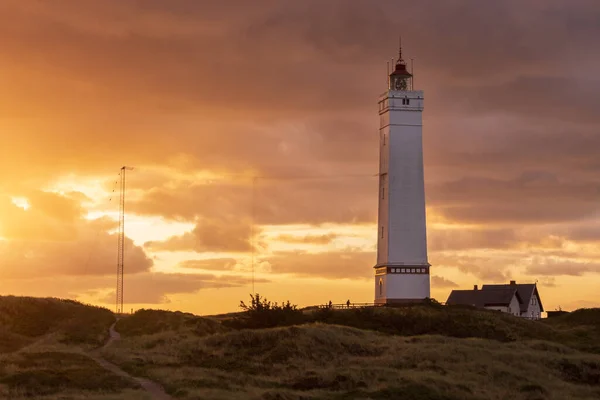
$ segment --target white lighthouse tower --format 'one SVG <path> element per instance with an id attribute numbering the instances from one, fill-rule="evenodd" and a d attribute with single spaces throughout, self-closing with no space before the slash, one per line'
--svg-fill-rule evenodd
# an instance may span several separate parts
<path id="1" fill-rule="evenodd" d="M 380 167 L 377 263 L 375 267 L 375 304 L 388 304 L 418 302 L 430 297 L 430 266 L 427 255 L 422 133 L 422 116 L 424 101 L 423 91 L 413 89 L 412 74 L 408 72 L 400 50 L 400 54 L 394 70 L 389 77 L 388 90 L 379 99 L 380 131 Z"/>

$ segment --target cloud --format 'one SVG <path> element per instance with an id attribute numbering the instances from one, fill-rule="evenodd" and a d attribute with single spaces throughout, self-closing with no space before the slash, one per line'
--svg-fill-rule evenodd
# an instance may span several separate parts
<path id="1" fill-rule="evenodd" d="M 491 228 L 493 229 L 479 228 L 472 229 L 466 228 L 459 228 L 447 229 L 435 228 L 428 230 L 428 246 L 430 251 L 448 251 L 481 248 L 505 249 L 513 247 L 521 243 L 515 229 L 507 228 Z"/>
<path id="2" fill-rule="evenodd" d="M 377 181 L 373 174 L 363 174 L 312 173 L 305 175 L 295 173 L 287 176 L 282 173 L 263 176 L 257 179 L 253 185 L 251 177 L 236 179 L 234 175 L 231 181 L 218 180 L 201 183 L 175 179 L 163 187 L 153 189 L 142 194 L 140 198 L 130 201 L 128 209 L 141 215 L 160 215 L 171 219 L 188 221 L 200 218 L 198 229 L 200 234 L 205 225 L 217 229 L 237 229 L 241 234 L 244 229 L 250 232 L 250 220 L 257 224 L 287 224 L 304 223 L 315 224 L 347 222 L 359 223 L 374 222 L 376 218 L 377 196 Z"/>
<path id="3" fill-rule="evenodd" d="M 279 235 L 274 238 L 275 241 L 279 241 L 291 244 L 306 244 L 325 245 L 330 243 L 338 237 L 338 235 L 333 233 L 329 233 L 330 234 L 297 236 L 298 235 L 283 234 Z"/>
<path id="4" fill-rule="evenodd" d="M 593 272 L 597 273 L 600 272 L 600 261 L 586 261 L 574 259 L 560 259 L 535 257 L 527 267 L 527 272 L 532 275 L 558 276 L 562 275 L 579 276 L 588 273 Z"/>
<path id="5" fill-rule="evenodd" d="M 314 253 L 302 252 L 277 252 L 271 256 L 263 257 L 260 261 L 267 262 L 270 266 L 272 273 L 283 274 L 292 274 L 300 276 L 313 276 L 333 279 L 346 278 L 350 279 L 365 278 L 371 277 L 373 273 L 372 269 L 376 262 L 376 255 L 372 252 L 359 252 L 349 248 L 345 250 Z"/>
<path id="6" fill-rule="evenodd" d="M 434 287 L 443 288 L 454 288 L 459 287 L 457 286 L 459 285 L 454 282 L 443 277 L 437 276 L 431 276 L 431 283 Z"/>
<path id="7" fill-rule="evenodd" d="M 115 221 L 105 218 L 89 220 L 83 218 L 83 210 L 80 205 L 81 196 L 76 196 L 79 200 L 72 199 L 72 194 L 64 195 L 47 192 L 35 191 L 27 194 L 30 207 L 26 210 L 16 206 L 6 197 L 0 197 L 0 234 L 5 240 L 0 241 L 0 275 L 3 279 L 18 278 L 44 277 L 58 275 L 75 275 L 79 276 L 102 275 L 114 275 L 116 268 L 116 235 L 107 232 L 116 227 Z M 135 245 L 130 238 L 125 238 L 124 259 L 128 273 L 147 271 L 152 267 L 153 261 L 146 255 L 141 247 Z"/>
<path id="8" fill-rule="evenodd" d="M 89 232 L 85 233 L 86 237 L 80 237 L 76 240 L 70 241 L 42 241 L 20 240 L 0 241 L 0 276 L 4 279 L 15 278 L 28 279 L 34 277 L 43 277 L 63 275 L 76 276 L 99 276 L 114 275 L 116 270 L 116 250 L 117 237 L 103 232 Z M 145 253 L 141 247 L 134 245 L 131 239 L 126 238 L 124 264 L 128 273 L 134 273 L 148 271 L 154 263 Z"/>
<path id="9" fill-rule="evenodd" d="M 142 4 L 115 0 L 77 4 L 4 0 L 0 5 L 0 31 L 5 56 L 0 71 L 5 78 L 0 105 L 0 234 L 3 238 L 0 273 L 7 276 L 40 273 L 102 274 L 114 263 L 108 250 L 86 261 L 97 230 L 99 249 L 111 249 L 110 221 L 83 221 L 84 205 L 98 200 L 90 193 L 88 199 L 39 191 L 66 175 L 81 183 L 108 180 L 124 162 L 137 167 L 129 182 L 128 213 L 196 223 L 191 232 L 147 244 L 146 250 L 248 252 L 251 226 L 299 224 L 374 224 L 377 211 L 377 170 L 378 164 L 376 98 L 385 88 L 384 61 L 396 56 L 398 26 L 402 27 L 405 58 L 415 58 L 415 87 L 425 89 L 424 138 L 426 189 L 429 211 L 453 229 L 429 228 L 432 260 L 482 278 L 503 281 L 530 256 L 543 250 L 578 263 L 567 268 L 545 263 L 533 266 L 543 272 L 594 270 L 580 257 L 572 257 L 597 240 L 594 225 L 598 215 L 600 120 L 597 115 L 599 54 L 588 49 L 598 48 L 600 8 L 597 1 L 559 2 L 405 1 L 315 0 L 287 3 L 267 1 L 215 3 L 146 1 Z M 273 271 L 324 277 L 359 276 L 372 264 L 367 253 L 334 251 L 328 255 L 307 253 L 273 254 Z M 129 264 L 134 271 L 148 271 L 152 264 L 145 252 L 128 241 Z M 24 212 L 9 203 L 12 196 L 29 197 L 32 208 Z"/>
<path id="10" fill-rule="evenodd" d="M 377 5 L 360 1 L 285 5 L 259 1 L 252 9 L 241 3 L 234 8 L 219 6 L 136 6 L 108 0 L 101 6 L 48 7 L 41 4 L 26 8 L 14 2 L 4 6 L 2 25 L 6 51 L 14 55 L 4 69 L 13 77 L 7 90 L 14 95 L 3 111 L 9 115 L 52 116 L 42 119 L 13 120 L 11 130 L 21 130 L 22 150 L 38 157 L 38 162 L 54 171 L 106 168 L 125 154 L 136 165 L 183 152 L 201 160 L 219 157 L 239 166 L 261 148 L 247 145 L 258 138 L 249 122 L 230 135 L 222 136 L 231 122 L 230 113 L 268 120 L 288 121 L 292 126 L 309 116 L 327 121 L 349 119 L 349 109 L 365 128 L 371 118 L 378 86 L 382 86 L 383 60 L 395 54 L 397 26 L 402 25 L 408 48 L 416 57 L 423 86 L 432 93 L 430 116 L 437 116 L 460 98 L 472 98 L 466 91 L 487 82 L 500 85 L 499 78 L 516 80 L 528 71 L 551 72 L 561 78 L 574 76 L 570 64 L 556 62 L 554 54 L 581 51 L 569 59 L 590 62 L 594 54 L 580 50 L 593 48 L 594 17 L 598 12 L 592 3 L 579 7 L 540 7 L 509 2 L 499 5 L 464 2 L 440 6 L 437 2 L 421 2 L 417 5 L 386 2 Z M 486 111 L 496 106 L 488 101 L 497 97 L 497 87 L 481 92 L 476 103 L 489 104 Z M 370 153 L 359 143 L 347 142 L 348 154 L 358 153 L 362 159 Z M 88 166 L 81 165 L 72 149 L 85 150 Z M 52 157 L 32 146 L 36 139 L 53 153 Z M 291 89 L 292 96 L 280 96 L 282 86 Z M 111 109 L 111 120 L 98 110 Z M 361 129 L 346 129 L 355 138 Z M 340 100 L 332 101 L 329 93 L 337 92 Z M 69 141 L 69 148 L 62 148 L 55 143 Z M 45 134 L 51 131 L 60 132 L 61 138 Z M 530 29 L 531 21 L 536 21 L 536 29 Z M 481 33 L 491 30 L 503 35 Z M 559 83 L 545 87 L 565 87 Z M 239 148 L 246 150 L 239 159 Z M 571 91 L 580 87 L 568 85 Z M 515 96 L 520 101 L 528 96 Z"/>
<path id="11" fill-rule="evenodd" d="M 220 271 L 227 270 L 233 270 L 237 264 L 237 260 L 233 258 L 211 258 L 207 259 L 186 260 L 179 263 L 178 266 L 191 269 L 210 270 Z"/>
<path id="12" fill-rule="evenodd" d="M 185 274 L 150 272 L 126 274 L 124 289 L 124 300 L 126 304 L 169 304 L 173 295 L 194 293 L 201 290 L 240 287 L 250 285 L 251 279 L 246 277 L 235 275 L 219 277 L 211 274 Z M 114 283 L 114 276 L 88 276 L 85 280 L 78 276 L 61 276 L 33 276 L 26 279 L 1 279 L 0 284 L 0 290 L 7 294 L 33 296 L 46 296 L 64 298 L 94 298 L 96 302 L 111 307 L 115 302 Z M 267 283 L 266 278 L 255 279 L 255 283 Z"/>
<path id="13" fill-rule="evenodd" d="M 63 195 L 35 190 L 27 193 L 24 197 L 28 202 L 30 207 L 26 210 L 16 206 L 8 195 L 3 195 L 0 191 L 0 236 L 13 239 L 38 239 L 43 240 L 49 238 L 56 240 L 70 240 L 76 232 L 76 225 L 83 215 L 83 210 L 78 201 Z"/>
<path id="14" fill-rule="evenodd" d="M 475 255 L 435 253 L 430 256 L 430 262 L 433 268 L 455 268 L 464 273 L 472 275 L 481 280 L 491 282 L 503 282 L 509 280 L 511 269 L 517 267 L 519 262 L 519 257 L 503 255 L 502 253 L 487 256 Z"/>
<path id="15" fill-rule="evenodd" d="M 199 221 L 193 231 L 185 233 L 179 236 L 173 236 L 163 241 L 152 241 L 145 243 L 144 247 L 154 251 L 189 251 L 204 252 L 208 251 L 217 252 L 247 252 L 251 250 L 250 238 L 252 228 L 250 223 L 231 218 L 223 220 L 210 220 L 206 219 Z"/>
<path id="16" fill-rule="evenodd" d="M 125 299 L 128 304 L 166 304 L 171 302 L 170 296 L 178 294 L 194 293 L 200 290 L 236 287 L 247 285 L 251 282 L 250 278 L 238 276 L 223 276 L 219 277 L 208 274 L 185 274 L 165 273 L 153 272 L 155 273 L 136 274 L 128 277 L 127 281 L 127 285 L 124 289 Z M 109 303 L 114 302 L 115 296 L 115 292 L 111 292 L 97 300 L 102 303 Z M 257 281 L 263 283 L 267 280 L 261 279 Z"/>
<path id="17" fill-rule="evenodd" d="M 486 223 L 503 224 L 526 223 L 530 224 L 567 221 L 582 219 L 593 215 L 600 210 L 597 200 L 600 190 L 600 185 L 591 185 L 587 182 L 560 181 L 554 174 L 536 172 L 524 173 L 514 179 L 466 178 L 433 186 L 430 197 L 434 199 L 433 205 L 437 211 L 450 220 L 468 223 Z"/>

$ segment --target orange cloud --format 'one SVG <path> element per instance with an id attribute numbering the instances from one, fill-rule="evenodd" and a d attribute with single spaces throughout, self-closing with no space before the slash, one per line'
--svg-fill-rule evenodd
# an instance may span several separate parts
<path id="1" fill-rule="evenodd" d="M 336 279 L 341 278 L 355 279 L 370 278 L 373 272 L 372 268 L 376 262 L 376 257 L 374 252 L 367 252 L 355 251 L 350 248 L 343 250 L 314 253 L 302 252 L 277 252 L 271 256 L 262 257 L 260 261 L 267 262 L 270 266 L 271 272 L 276 273 L 292 274 L 300 276 L 312 276 Z"/>
<path id="2" fill-rule="evenodd" d="M 104 219 L 89 222 L 82 217 L 90 210 L 106 212 L 93 194 L 43 192 L 65 175 L 83 183 L 106 179 L 109 192 L 118 169 L 123 163 L 138 167 L 129 180 L 128 213 L 197 224 L 191 232 L 149 242 L 143 250 L 128 241 L 129 268 L 149 276 L 154 261 L 168 263 L 154 258 L 157 251 L 236 252 L 242 257 L 250 250 L 250 232 L 268 224 L 273 232 L 286 225 L 375 224 L 377 209 L 377 166 L 377 132 L 376 97 L 385 88 L 384 61 L 395 55 L 397 28 L 402 25 L 406 54 L 416 60 L 415 85 L 426 92 L 424 139 L 426 190 L 429 210 L 453 228 L 447 230 L 430 223 L 429 236 L 432 263 L 455 273 L 500 281 L 524 271 L 549 275 L 577 272 L 598 279 L 593 246 L 600 238 L 597 228 L 599 121 L 597 114 L 599 55 L 588 50 L 598 47 L 600 10 L 594 1 L 548 5 L 518 2 L 387 2 L 333 1 L 201 3 L 191 1 L 138 3 L 113 0 L 84 4 L 8 1 L 0 3 L 0 28 L 4 56 L 0 74 L 4 79 L 0 102 L 0 217 L 0 273 L 10 276 L 65 274 L 99 276 L 114 266 L 114 222 Z M 373 253 L 337 249 L 332 253 L 259 254 L 271 264 L 272 274 L 291 274 L 331 278 L 370 276 Z M 533 256 L 570 260 L 561 266 L 545 261 L 530 266 Z M 27 197 L 31 207 L 26 211 L 11 204 L 14 196 Z M 325 245 L 328 239 L 308 231 L 304 240 Z M 99 243 L 99 254 L 86 262 L 93 243 Z M 266 253 L 270 245 L 259 235 L 257 248 Z"/>
<path id="3" fill-rule="evenodd" d="M 171 237 L 162 242 L 151 241 L 144 244 L 145 247 L 154 251 L 189 251 L 204 252 L 208 251 L 217 252 L 246 252 L 250 251 L 252 247 L 250 243 L 251 224 L 232 219 L 216 220 L 204 219 L 198 222 L 192 232 L 184 233 L 183 235 Z"/>
<path id="4" fill-rule="evenodd" d="M 185 268 L 207 270 L 216 270 L 220 271 L 231 270 L 237 265 L 237 260 L 232 258 L 213 258 L 209 259 L 186 260 L 178 264 L 178 266 Z"/>
<path id="5" fill-rule="evenodd" d="M 338 237 L 338 235 L 333 233 L 329 234 L 298 236 L 286 234 L 282 234 L 275 237 L 274 240 L 292 244 L 308 244 L 325 245 L 330 243 Z"/>
<path id="6" fill-rule="evenodd" d="M 435 287 L 444 288 L 455 288 L 459 286 L 454 282 L 450 280 L 443 277 L 433 275 L 432 277 L 431 275 L 431 284 L 435 289 Z"/>

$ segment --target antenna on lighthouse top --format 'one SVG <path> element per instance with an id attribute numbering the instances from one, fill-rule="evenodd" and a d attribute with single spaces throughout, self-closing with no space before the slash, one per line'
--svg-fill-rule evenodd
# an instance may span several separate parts
<path id="1" fill-rule="evenodd" d="M 399 35 L 399 57 L 398 59 L 399 61 L 402 60 L 402 50 L 401 39 L 401 35 Z"/>

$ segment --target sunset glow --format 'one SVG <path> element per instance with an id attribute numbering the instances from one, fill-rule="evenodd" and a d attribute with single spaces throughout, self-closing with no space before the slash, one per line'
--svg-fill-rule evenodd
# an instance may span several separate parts
<path id="1" fill-rule="evenodd" d="M 372 302 L 377 228 L 378 142 L 377 96 L 386 89 L 385 63 L 395 55 L 399 26 L 409 55 L 416 61 L 415 84 L 426 93 L 423 130 L 429 260 L 432 265 L 432 297 L 444 302 L 451 290 L 486 283 L 537 282 L 546 310 L 600 306 L 600 179 L 598 175 L 600 64 L 597 48 L 599 8 L 590 2 L 590 15 L 564 6 L 496 2 L 469 12 L 445 2 L 382 2 L 378 7 L 358 1 L 347 7 L 345 2 L 236 2 L 237 6 L 192 1 L 186 7 L 164 2 L 28 2 L 9 0 L 0 4 L 0 33 L 4 53 L 0 71 L 0 287 L 2 294 L 65 297 L 114 308 L 120 167 L 134 166 L 126 181 L 125 308 L 165 308 L 204 314 L 237 311 L 238 304 L 254 290 L 276 301 L 289 300 L 301 306 L 345 301 Z"/>

